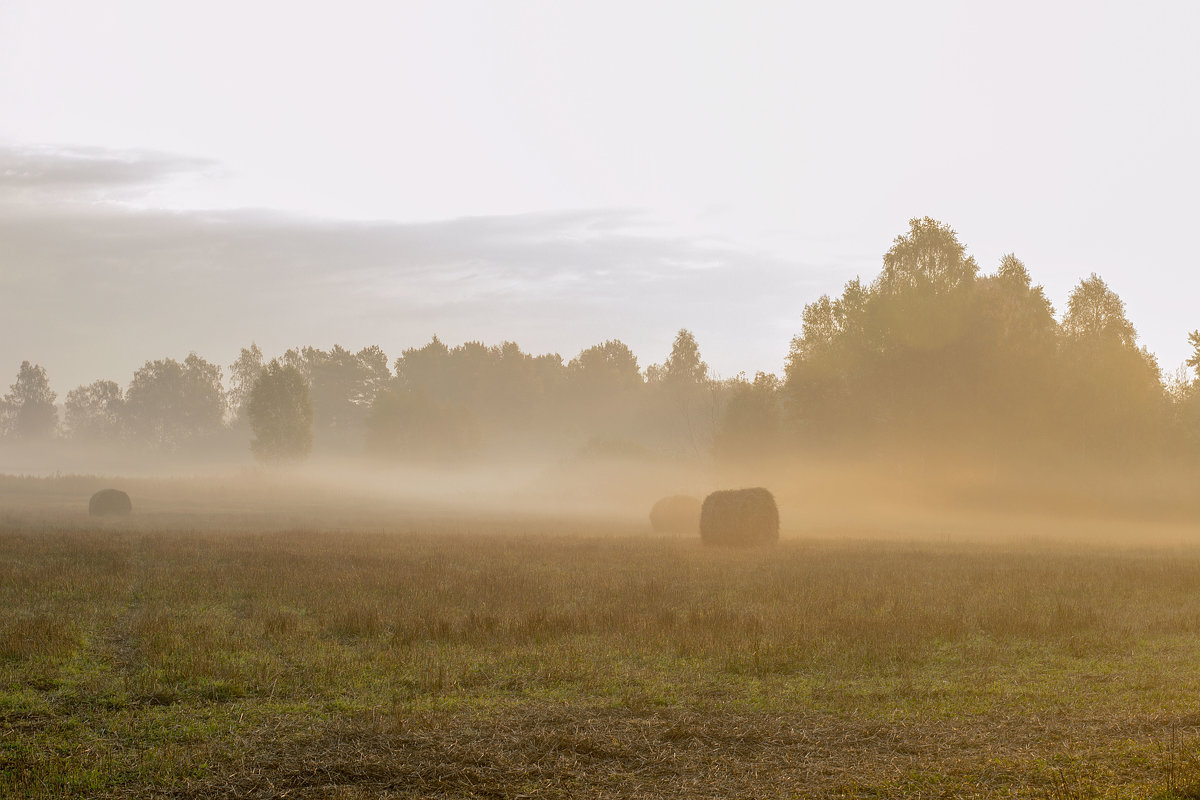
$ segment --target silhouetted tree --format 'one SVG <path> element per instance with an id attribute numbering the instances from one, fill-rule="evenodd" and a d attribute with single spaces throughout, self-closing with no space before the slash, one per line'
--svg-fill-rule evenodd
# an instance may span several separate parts
<path id="1" fill-rule="evenodd" d="M 963 379 L 975 387 L 975 396 L 971 403 L 978 416 L 975 428 L 995 454 L 1037 445 L 1041 448 L 1055 437 L 1055 386 L 1060 371 L 1057 357 L 1058 331 L 1053 308 L 1041 286 L 1034 286 L 1026 266 L 1013 254 L 1004 255 L 995 274 L 977 280 L 972 312 L 970 361 L 960 366 Z"/>
<path id="2" fill-rule="evenodd" d="M 395 362 L 394 369 L 397 383 L 402 389 L 413 390 L 420 388 L 440 394 L 446 394 L 452 389 L 450 375 L 450 348 L 435 334 L 429 343 L 419 348 L 406 348 Z"/>
<path id="3" fill-rule="evenodd" d="M 1170 386 L 1175 415 L 1174 421 L 1180 433 L 1182 451 L 1188 454 L 1194 459 L 1200 459 L 1200 331 L 1193 331 L 1188 335 L 1188 340 L 1193 349 L 1193 353 L 1187 360 Z"/>
<path id="4" fill-rule="evenodd" d="M 227 397 L 234 424 L 246 422 L 246 406 L 252 391 L 263 370 L 264 360 L 262 350 L 253 342 L 249 348 L 242 348 L 238 357 L 230 367 L 230 386 Z"/>
<path id="5" fill-rule="evenodd" d="M 1096 273 L 1092 273 L 1089 278 L 1082 280 L 1069 297 L 1067 310 L 1062 323 L 1063 333 L 1068 339 L 1091 343 L 1114 343 L 1124 348 L 1136 347 L 1136 332 L 1133 325 L 1125 316 L 1125 304 Z"/>
<path id="6" fill-rule="evenodd" d="M 972 305 L 978 268 L 950 226 L 927 217 L 910 220 L 908 232 L 897 237 L 884 257 L 883 271 L 872 287 L 868 305 L 868 316 L 880 358 L 875 365 L 875 378 L 887 391 L 874 395 L 876 418 L 884 422 L 890 432 L 907 441 L 906 447 L 919 450 L 954 437 L 964 428 L 963 412 L 971 407 L 975 385 L 969 378 L 964 381 L 962 372 L 977 364 L 977 342 L 972 336 Z"/>
<path id="7" fill-rule="evenodd" d="M 1013 253 L 1003 257 L 995 274 L 983 277 L 949 225 L 928 218 L 914 219 L 884 257 L 883 272 L 868 288 L 853 280 L 838 301 L 825 296 L 804 308 L 802 333 L 791 342 L 783 393 L 789 426 L 805 445 L 862 443 L 921 454 L 941 449 L 995 456 L 1033 447 L 1046 451 L 1052 442 L 1091 454 L 1130 455 L 1159 441 L 1170 416 L 1157 366 L 1150 354 L 1135 345 L 1136 335 L 1119 298 L 1094 274 L 1073 292 L 1061 327 L 1042 287 L 1034 285 L 1024 264 Z"/>
<path id="8" fill-rule="evenodd" d="M 782 436 L 780 393 L 781 382 L 775 375 L 759 372 L 752 383 L 741 379 L 734 382 L 731 395 L 724 409 L 714 440 L 714 455 L 723 460 L 750 459 L 774 454 L 779 451 Z"/>
<path id="9" fill-rule="evenodd" d="M 353 401 L 358 409 L 369 409 L 376 395 L 388 387 L 394 376 L 390 369 L 388 355 L 378 346 L 369 346 L 358 351 L 355 356 L 359 366 L 360 374 L 356 386 L 357 391 Z"/>
<path id="10" fill-rule="evenodd" d="M 790 426 L 804 443 L 822 445 L 837 442 L 844 446 L 848 435 L 858 438 L 870 437 L 881 422 L 878 401 L 872 385 L 878 374 L 881 355 L 880 335 L 870 317 L 871 290 L 856 279 L 846 284 L 842 297 L 835 301 L 826 295 L 803 308 L 802 333 L 792 340 L 786 362 L 783 402 Z"/>
<path id="11" fill-rule="evenodd" d="M 379 347 L 371 346 L 354 353 L 338 345 L 327 351 L 306 347 L 287 351 L 281 360 L 283 364 L 297 368 L 309 383 L 314 415 L 314 427 L 318 443 L 322 441 L 338 449 L 359 446 L 366 416 L 376 395 L 391 379 L 386 356 Z"/>
<path id="12" fill-rule="evenodd" d="M 109 380 L 98 380 L 90 384 L 71 390 L 67 395 L 64 406 L 66 428 L 71 438 L 78 441 L 99 442 L 112 442 L 120 436 L 122 421 L 125 415 L 123 393 L 118 384 Z"/>
<path id="13" fill-rule="evenodd" d="M 14 438 L 29 441 L 47 440 L 54 436 L 58 423 L 57 409 L 55 405 L 56 395 L 50 388 L 44 368 L 24 360 L 19 369 L 16 382 L 10 386 L 10 391 L 3 399 L 3 415 L 6 434 Z"/>
<path id="14" fill-rule="evenodd" d="M 135 438 L 167 450 L 174 450 L 186 444 L 209 436 L 222 429 L 225 407 L 220 368 L 193 353 L 181 363 L 172 359 L 149 361 L 135 373 L 126 393 L 125 407 L 127 428 Z"/>
<path id="15" fill-rule="evenodd" d="M 647 370 L 650 409 L 648 413 L 661 444 L 667 448 L 698 456 L 710 450 L 721 411 L 724 393 L 720 382 L 710 379 L 708 366 L 702 359 L 697 341 L 688 329 L 680 329 L 673 342 L 671 353 L 662 365 L 651 365 Z"/>
<path id="16" fill-rule="evenodd" d="M 968 255 L 952 227 L 928 217 L 921 219 L 914 218 L 909 221 L 909 232 L 896 237 L 892 246 L 884 257 L 884 266 L 877 285 L 881 292 L 887 294 L 899 294 L 914 290 L 922 294 L 944 294 L 968 288 L 979 270 L 974 259 Z"/>
<path id="17" fill-rule="evenodd" d="M 1186 365 L 1194 370 L 1194 380 L 1200 381 L 1200 330 L 1190 332 L 1188 337 L 1189 343 L 1193 347 L 1193 352 L 1189 359 L 1186 361 Z"/>
<path id="18" fill-rule="evenodd" d="M 453 409 L 461 407 L 478 426 L 478 433 L 492 445 L 500 441 L 507 450 L 530 446 L 531 440 L 546 436 L 559 424 L 562 410 L 558 405 L 566 378 L 566 370 L 558 354 L 534 356 L 523 352 L 513 341 L 490 347 L 478 342 L 470 342 L 451 348 L 435 336 L 425 347 L 405 349 L 395 363 L 396 389 L 402 392 L 417 392 L 432 408 Z"/>
<path id="19" fill-rule="evenodd" d="M 478 374 L 481 379 L 474 387 L 474 401 L 471 406 L 472 413 L 491 427 L 496 434 L 510 430 L 516 436 L 505 436 L 507 447 L 544 427 L 549 421 L 548 416 L 557 391 L 561 388 L 564 369 L 561 358 L 556 354 L 537 356 L 523 352 L 515 342 L 505 341 L 498 347 L 476 349 L 474 353 L 480 364 Z"/>
<path id="20" fill-rule="evenodd" d="M 1168 414 L 1167 398 L 1156 359 L 1146 349 L 1137 347 L 1135 326 L 1126 318 L 1124 302 L 1097 276 L 1093 273 L 1072 291 L 1061 327 L 1064 376 L 1062 422 L 1074 445 L 1085 455 L 1127 458 L 1151 453 L 1159 449 Z"/>
<path id="21" fill-rule="evenodd" d="M 282 365 L 276 358 L 263 368 L 250 393 L 246 406 L 246 413 L 254 437 L 249 447 L 258 460 L 268 462 L 298 461 L 308 457 L 312 448 L 313 411 L 307 382 L 296 367 Z"/>
<path id="22" fill-rule="evenodd" d="M 471 412 L 462 405 L 447 406 L 437 403 L 420 390 L 397 388 L 379 392 L 366 421 L 367 451 L 377 457 L 406 461 L 458 461 L 476 452 L 480 444 L 478 426 Z"/>
<path id="23" fill-rule="evenodd" d="M 669 386 L 680 386 L 691 387 L 703 385 L 708 378 L 708 366 L 701 358 L 698 344 L 693 334 L 686 329 L 680 329 L 673 343 L 671 354 L 658 372 L 661 382 Z"/>
<path id="24" fill-rule="evenodd" d="M 568 363 L 567 367 L 571 380 L 584 391 L 606 395 L 639 387 L 643 384 L 636 357 L 626 344 L 618 340 L 610 340 L 586 349 Z"/>
<path id="25" fill-rule="evenodd" d="M 627 435 L 637 424 L 636 417 L 645 387 L 636 357 L 626 344 L 617 340 L 609 340 L 582 351 L 567 364 L 565 371 L 569 394 L 561 400 L 568 405 L 561 412 L 569 421 L 568 429 L 587 437 Z"/>

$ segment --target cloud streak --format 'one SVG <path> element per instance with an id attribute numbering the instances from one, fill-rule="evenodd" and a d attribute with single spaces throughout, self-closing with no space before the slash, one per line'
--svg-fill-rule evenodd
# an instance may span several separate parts
<path id="1" fill-rule="evenodd" d="M 94 195 L 126 188 L 144 188 L 174 177 L 213 170 L 217 165 L 209 160 L 142 151 L 116 151 L 97 148 L 12 147 L 0 149 L 0 201 L 44 201 L 71 202 L 89 199 Z"/>

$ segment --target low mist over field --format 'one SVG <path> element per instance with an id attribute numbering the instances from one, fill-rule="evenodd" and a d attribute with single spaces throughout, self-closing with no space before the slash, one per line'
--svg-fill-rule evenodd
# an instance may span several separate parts
<path id="1" fill-rule="evenodd" d="M 807 303 L 782 372 L 721 378 L 712 371 L 694 334 L 682 328 L 662 361 L 647 363 L 616 338 L 571 355 L 528 353 L 517 342 L 448 344 L 437 337 L 389 355 L 379 344 L 361 348 L 301 346 L 269 354 L 252 342 L 227 366 L 195 354 L 149 360 L 127 380 L 100 379 L 57 396 L 44 365 L 23 362 L 3 403 L 2 468 L 16 474 L 108 474 L 128 477 L 245 475 L 267 484 L 295 480 L 333 491 L 462 508 L 565 511 L 637 518 L 662 494 L 704 494 L 726 485 L 768 485 L 794 510 L 786 516 L 794 532 L 836 523 L 838 515 L 898 507 L 925 512 L 1049 513 L 1198 520 L 1194 481 L 1200 461 L 1200 333 L 1191 333 L 1192 358 L 1174 374 L 1165 374 L 1140 340 L 1121 298 L 1095 273 L 1081 279 L 1058 314 L 1026 266 L 1011 253 L 989 270 L 981 267 L 948 224 L 923 217 L 895 238 L 876 275 L 849 282 L 841 294 Z"/>

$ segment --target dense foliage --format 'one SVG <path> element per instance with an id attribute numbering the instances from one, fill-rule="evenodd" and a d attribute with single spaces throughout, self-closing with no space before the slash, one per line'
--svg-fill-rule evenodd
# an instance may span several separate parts
<path id="1" fill-rule="evenodd" d="M 306 458 L 312 449 L 312 433 L 313 411 L 309 393 L 309 385 L 297 367 L 280 364 L 279 360 L 274 360 L 263 368 L 250 393 L 246 405 L 246 413 L 255 438 L 250 443 L 251 450 L 259 460 L 267 462 L 297 461 Z"/>
<path id="2" fill-rule="evenodd" d="M 1023 456 L 1138 457 L 1160 456 L 1176 447 L 1179 432 L 1172 424 L 1172 402 L 1195 392 L 1190 385 L 1175 399 L 1168 394 L 1154 356 L 1137 345 L 1135 331 L 1118 296 L 1094 273 L 1075 287 L 1060 325 L 1042 287 L 1033 284 L 1027 268 L 1013 255 L 1005 255 L 994 274 L 982 275 L 948 226 L 927 218 L 913 221 L 884 257 L 884 270 L 872 285 L 852 280 L 839 300 L 823 297 L 805 308 L 803 330 L 792 342 L 782 392 L 789 426 L 801 447 L 847 446 L 921 448 Z"/>

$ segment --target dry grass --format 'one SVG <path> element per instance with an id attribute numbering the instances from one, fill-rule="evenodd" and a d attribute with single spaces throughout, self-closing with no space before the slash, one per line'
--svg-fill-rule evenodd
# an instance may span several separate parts
<path id="1" fill-rule="evenodd" d="M 766 552 L 711 551 L 690 540 L 506 533 L 162 532 L 137 526 L 65 531 L 44 526 L 0 532 L 0 797 L 703 797 L 952 796 L 1117 797 L 1184 796 L 1200 773 L 1193 762 L 1200 717 L 1200 549 L 1129 549 L 1044 545 L 790 541 Z"/>

